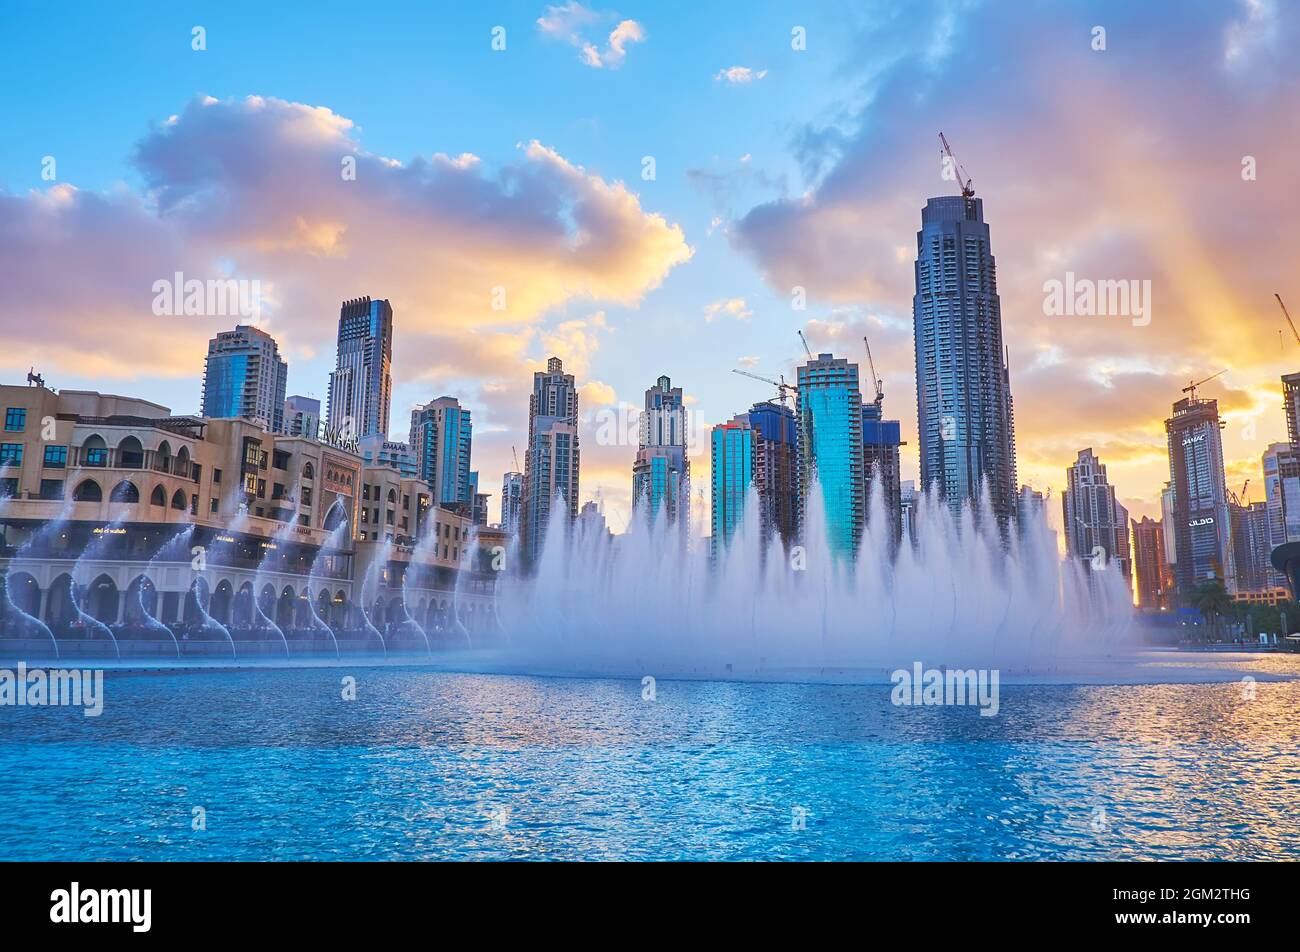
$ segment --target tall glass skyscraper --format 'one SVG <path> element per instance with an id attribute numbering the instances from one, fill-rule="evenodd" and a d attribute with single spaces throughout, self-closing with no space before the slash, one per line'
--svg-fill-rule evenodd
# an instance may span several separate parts
<path id="1" fill-rule="evenodd" d="M 216 418 L 244 418 L 258 421 L 275 432 L 282 431 L 287 380 L 287 363 L 279 357 L 277 341 L 256 327 L 241 325 L 230 331 L 218 333 L 209 343 L 205 366 L 201 416 Z"/>
<path id="2" fill-rule="evenodd" d="M 1230 593 L 1236 592 L 1236 569 L 1231 537 L 1223 455 L 1217 401 L 1193 397 L 1181 399 L 1173 405 L 1173 416 L 1165 421 L 1173 499 L 1173 534 L 1176 548 L 1174 567 L 1179 594 L 1185 600 L 1199 583 L 1216 578 L 1222 580 Z"/>
<path id="3" fill-rule="evenodd" d="M 552 513 L 552 503 L 559 495 L 571 521 L 577 515 L 580 465 L 580 448 L 577 425 L 578 397 L 573 375 L 564 373 L 561 358 L 550 357 L 545 372 L 534 373 L 534 387 L 529 404 L 529 437 L 526 451 L 521 524 L 523 558 L 530 563 L 535 559 Z"/>
<path id="4" fill-rule="evenodd" d="M 711 432 L 711 553 L 714 560 L 726 549 L 742 519 L 748 490 L 753 482 L 755 466 L 755 432 L 747 415 L 741 414 L 726 423 L 715 425 Z"/>
<path id="5" fill-rule="evenodd" d="M 1107 560 L 1116 560 L 1125 578 L 1131 577 L 1129 518 L 1127 510 L 1117 499 L 1114 486 L 1108 483 L 1106 468 L 1090 448 L 1078 451 L 1076 462 L 1066 470 L 1066 488 L 1062 491 L 1063 522 L 1068 554 L 1091 565 L 1099 547 Z"/>
<path id="6" fill-rule="evenodd" d="M 388 301 L 364 297 L 343 302 L 340 313 L 337 346 L 336 370 L 330 376 L 326 430 L 334 434 L 349 431 L 352 438 L 357 439 L 377 434 L 387 438 L 391 397 L 391 368 L 393 325 L 393 311 Z"/>
<path id="7" fill-rule="evenodd" d="M 688 420 L 682 389 L 673 387 L 667 375 L 658 378 L 656 384 L 645 391 L 645 404 L 640 420 L 640 445 L 633 467 L 633 500 L 635 506 L 648 506 L 652 521 L 662 512 L 671 522 L 681 518 L 683 526 L 689 509 L 689 462 L 687 458 L 687 430 Z"/>
<path id="8" fill-rule="evenodd" d="M 1300 541 L 1300 460 L 1290 443 L 1275 443 L 1269 445 L 1262 457 L 1267 515 L 1267 530 L 1269 551 L 1288 542 Z M 1288 584 L 1286 577 L 1270 565 L 1266 571 L 1269 588 L 1285 588 Z"/>
<path id="9" fill-rule="evenodd" d="M 828 539 L 832 553 L 839 557 L 853 558 L 864 522 L 862 405 L 857 364 L 823 353 L 797 368 L 797 384 L 799 520 L 801 528 L 808 525 L 808 498 L 815 479 L 824 493 Z"/>
<path id="10" fill-rule="evenodd" d="M 524 477 L 523 473 L 513 472 L 507 472 L 502 476 L 501 524 L 506 533 L 513 535 L 519 533 L 520 527 Z"/>
<path id="11" fill-rule="evenodd" d="M 471 411 L 464 409 L 455 397 L 443 396 L 413 410 L 408 439 L 416 458 L 416 476 L 431 485 L 435 505 L 446 506 L 458 504 L 472 506 L 475 491 L 471 484 L 472 422 Z"/>
<path id="12" fill-rule="evenodd" d="M 930 198 L 923 209 L 915 267 L 914 328 L 921 483 L 923 491 L 935 484 L 955 514 L 966 499 L 978 500 L 983 479 L 987 479 L 993 508 L 1001 522 L 1015 515 L 1017 484 L 1013 414 L 1003 338 L 995 264 L 980 198 L 958 196 Z"/>

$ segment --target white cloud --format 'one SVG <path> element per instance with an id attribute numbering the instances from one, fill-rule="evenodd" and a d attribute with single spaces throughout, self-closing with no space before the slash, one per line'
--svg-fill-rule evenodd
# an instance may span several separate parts
<path id="1" fill-rule="evenodd" d="M 733 85 L 747 85 L 762 79 L 767 75 L 768 69 L 754 70 L 749 67 L 733 66 L 719 71 L 714 77 L 715 81 L 723 81 Z"/>
<path id="2" fill-rule="evenodd" d="M 731 298 L 710 302 L 704 309 L 705 319 L 708 324 L 721 317 L 731 317 L 737 320 L 746 320 L 751 317 L 753 312 L 748 306 L 744 298 Z"/>
<path id="3" fill-rule="evenodd" d="M 646 36 L 644 26 L 633 19 L 623 19 L 609 32 L 603 51 L 598 42 L 587 37 L 588 29 L 613 18 L 616 14 L 592 10 L 572 0 L 566 4 L 548 6 L 543 16 L 536 21 L 539 29 L 543 34 L 578 47 L 580 60 L 589 67 L 617 69 L 626 59 L 628 44 L 644 42 Z"/>

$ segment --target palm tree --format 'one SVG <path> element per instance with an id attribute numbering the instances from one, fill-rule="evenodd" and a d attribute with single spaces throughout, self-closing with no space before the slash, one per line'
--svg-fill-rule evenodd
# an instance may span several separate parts
<path id="1" fill-rule="evenodd" d="M 1235 606 L 1227 591 L 1221 579 L 1213 579 L 1198 584 L 1191 594 L 1190 604 L 1203 615 L 1207 625 L 1207 638 L 1209 633 L 1217 634 L 1217 621 L 1220 616 L 1230 614 Z"/>

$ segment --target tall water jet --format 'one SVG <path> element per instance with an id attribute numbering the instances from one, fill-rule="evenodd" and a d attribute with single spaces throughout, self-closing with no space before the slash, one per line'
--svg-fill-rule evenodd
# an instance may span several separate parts
<path id="1" fill-rule="evenodd" d="M 387 641 L 383 634 L 370 618 L 370 611 L 378 595 L 382 572 L 391 557 L 393 546 L 392 540 L 386 540 L 377 557 L 367 569 L 361 585 L 357 603 L 359 616 L 365 628 L 381 641 L 386 655 L 388 652 Z"/>
<path id="2" fill-rule="evenodd" d="M 3 589 L 4 630 L 1 634 L 13 638 L 40 637 L 48 637 L 56 658 L 60 657 L 57 640 L 52 631 L 44 622 L 20 608 L 11 597 L 11 578 L 14 566 L 36 539 L 54 531 L 60 522 L 66 522 L 66 513 L 70 513 L 70 502 L 65 502 L 62 510 L 65 514 L 62 519 L 45 526 L 26 541 L 17 551 L 6 568 Z M 0 488 L 0 514 L 8 513 L 10 495 Z M 16 471 L 16 467 L 5 464 L 0 466 L 0 487 L 7 486 L 5 479 L 11 471 Z"/>
<path id="3" fill-rule="evenodd" d="M 159 547 L 148 563 L 144 577 L 151 580 L 162 565 L 178 561 L 188 561 L 188 542 L 192 537 L 194 529 L 193 524 L 187 524 L 175 533 Z M 177 658 L 181 656 L 180 646 L 174 632 L 151 611 L 145 603 L 145 590 L 143 585 L 134 588 L 137 610 L 143 622 L 143 627 L 152 632 L 164 632 L 173 642 Z M 175 558 L 179 553 L 183 553 L 182 559 Z"/>
<path id="4" fill-rule="evenodd" d="M 318 631 L 323 630 L 329 633 L 332 640 L 337 658 L 341 657 L 337 635 L 331 626 L 321 617 L 316 608 L 317 582 L 323 562 L 342 550 L 344 541 L 350 536 L 350 523 L 346 515 L 346 509 L 340 500 L 336 500 L 326 513 L 324 523 L 328 525 L 336 511 L 341 514 L 341 519 L 329 535 L 318 551 L 309 569 L 307 583 L 307 598 L 313 629 Z M 329 582 L 325 581 L 323 590 L 331 597 Z"/>
<path id="5" fill-rule="evenodd" d="M 287 521 L 273 533 L 270 541 L 261 543 L 263 550 L 254 577 L 253 605 L 255 621 L 255 630 L 272 631 L 281 639 L 287 658 L 291 653 L 288 640 L 282 628 L 269 616 L 265 613 L 260 604 L 260 593 L 269 582 L 266 565 L 269 560 L 282 559 L 284 550 L 291 536 L 299 511 L 299 499 L 301 488 L 300 484 L 295 486 L 292 496 L 294 507 Z M 273 592 L 278 591 L 278 584 L 271 586 Z"/>
<path id="6" fill-rule="evenodd" d="M 426 560 L 435 556 L 439 542 L 435 522 L 431 519 L 426 519 L 419 539 L 412 552 L 402 580 L 402 606 L 404 618 L 399 625 L 399 632 L 408 635 L 418 634 L 424 642 L 427 654 L 432 657 L 431 643 L 423 626 L 411 615 L 410 606 L 414 602 L 413 590 L 417 584 L 421 573 L 429 571 Z"/>
<path id="7" fill-rule="evenodd" d="M 896 543 L 880 494 L 871 493 L 865 530 L 854 554 L 834 550 L 821 491 L 814 483 L 805 508 L 802 538 L 788 550 L 761 528 L 757 498 L 747 498 L 741 523 L 712 559 L 695 537 L 684 541 L 678 529 L 638 507 L 626 533 L 613 540 L 584 538 L 580 525 L 559 517 L 549 526 L 532 576 L 511 572 L 497 587 L 497 612 L 504 628 L 505 664 L 524 671 L 814 678 L 873 676 L 920 661 L 930 667 L 992 667 L 1024 674 L 1108 654 L 1119 646 L 1132 612 L 1122 576 L 1114 563 L 1083 574 L 1078 560 L 1061 560 L 1042 512 L 1010 526 L 999 525 L 986 494 L 955 516 L 935 491 L 919 496 L 911 533 Z"/>
<path id="8" fill-rule="evenodd" d="M 113 645 L 116 658 L 121 658 L 120 644 L 110 626 L 86 611 L 84 602 L 98 576 L 87 578 L 87 573 L 93 571 L 93 564 L 106 556 L 107 551 L 118 537 L 125 534 L 124 516 L 119 516 L 106 525 L 92 530 L 92 537 L 74 563 L 70 593 L 73 607 L 77 615 L 77 624 L 90 631 L 95 631 L 107 637 Z"/>
<path id="9" fill-rule="evenodd" d="M 453 588 L 452 598 L 453 614 L 466 643 L 466 647 L 473 648 L 473 639 L 469 627 L 465 624 L 460 608 L 460 602 L 466 582 L 476 569 L 475 562 L 478 558 L 478 527 L 472 524 L 467 533 L 462 533 L 461 545 Z"/>

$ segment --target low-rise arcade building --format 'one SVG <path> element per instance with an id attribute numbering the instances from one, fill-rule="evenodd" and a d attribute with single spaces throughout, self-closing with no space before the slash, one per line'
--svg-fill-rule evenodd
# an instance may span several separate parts
<path id="1" fill-rule="evenodd" d="M 0 637 L 53 641 L 63 653 L 102 650 L 107 641 L 117 650 L 239 654 L 388 649 L 398 641 L 423 650 L 463 639 L 466 628 L 483 628 L 491 615 L 492 575 L 478 570 L 478 558 L 463 558 L 471 529 L 469 516 L 432 506 L 428 486 L 385 466 L 367 466 L 353 448 L 266 430 L 253 420 L 173 416 L 168 408 L 143 400 L 84 391 L 0 385 L 0 569 Z"/>

